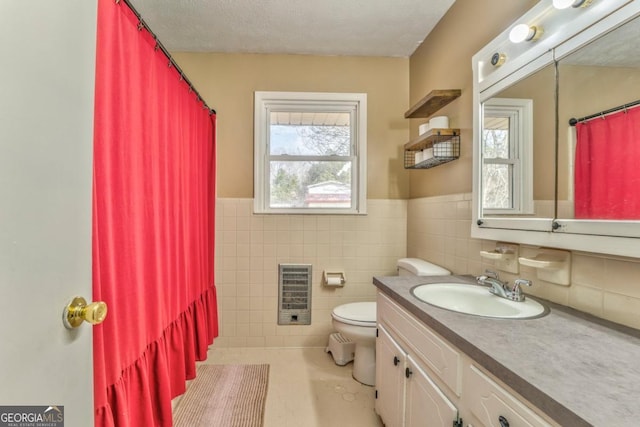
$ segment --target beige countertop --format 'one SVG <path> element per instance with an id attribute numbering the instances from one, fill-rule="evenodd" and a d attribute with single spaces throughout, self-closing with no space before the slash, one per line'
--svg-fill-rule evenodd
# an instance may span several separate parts
<path id="1" fill-rule="evenodd" d="M 379 289 L 438 333 L 562 426 L 625 426 L 640 425 L 640 331 L 611 323 L 574 310 L 535 298 L 550 308 L 549 314 L 540 318 L 521 320 L 487 318 L 462 314 L 442 309 L 420 301 L 411 294 L 411 288 L 421 284 L 443 282 L 475 283 L 470 276 L 417 277 L 413 276 L 391 276 L 387 277 L 374 277 L 373 282 Z"/>

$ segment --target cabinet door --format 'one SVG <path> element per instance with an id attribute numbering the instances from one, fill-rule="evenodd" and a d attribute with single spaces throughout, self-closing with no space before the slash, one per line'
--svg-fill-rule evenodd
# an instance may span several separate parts
<path id="1" fill-rule="evenodd" d="M 457 419 L 457 409 L 453 404 L 441 391 L 437 386 L 422 369 L 418 366 L 410 354 L 407 358 L 407 373 L 409 377 L 406 383 L 406 392 L 405 427 L 451 427 L 453 421 Z"/>
<path id="2" fill-rule="evenodd" d="M 469 402 L 469 406 L 472 412 L 485 427 L 499 425 L 502 417 L 511 427 L 550 427 L 550 425 L 526 406 L 518 399 L 474 366 L 472 364 L 465 373 L 464 393 Z"/>
<path id="3" fill-rule="evenodd" d="M 387 297 L 378 293 L 378 316 L 387 329 L 395 337 L 399 337 L 405 344 L 405 350 L 419 360 L 429 369 L 432 374 L 458 396 L 460 396 L 462 380 L 462 356 L 459 351 L 408 312 Z"/>
<path id="4" fill-rule="evenodd" d="M 406 354 L 403 350 L 392 338 L 382 325 L 378 325 L 378 336 L 376 340 L 376 384 L 377 398 L 375 404 L 376 411 L 383 421 L 386 427 L 399 427 L 403 425 L 404 411 L 404 388 L 405 378 L 404 374 L 406 365 Z"/>

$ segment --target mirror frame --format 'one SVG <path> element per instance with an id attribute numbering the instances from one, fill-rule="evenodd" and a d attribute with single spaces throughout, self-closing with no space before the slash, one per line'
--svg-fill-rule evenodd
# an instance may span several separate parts
<path id="1" fill-rule="evenodd" d="M 558 61 L 597 38 L 640 15 L 640 3 L 632 0 L 596 0 L 589 7 L 557 10 L 552 6 L 552 0 L 542 0 L 471 58 L 474 80 L 473 89 L 473 181 L 471 238 L 495 240 L 589 252 L 636 257 L 640 257 L 640 221 L 583 220 L 555 218 L 505 218 L 482 216 L 480 190 L 480 156 L 482 103 L 508 87 L 543 68 Z M 514 44 L 509 41 L 509 31 L 519 23 L 541 26 L 544 30 L 542 37 L 536 41 Z M 504 64 L 495 66 L 491 63 L 493 54 L 502 54 L 506 59 Z M 556 95 L 555 110 L 556 120 L 555 139 L 557 144 L 559 127 Z M 555 201 L 557 213 L 557 193 Z"/>

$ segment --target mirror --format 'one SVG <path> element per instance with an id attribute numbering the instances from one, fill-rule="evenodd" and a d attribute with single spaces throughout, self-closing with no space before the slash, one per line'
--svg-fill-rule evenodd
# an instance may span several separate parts
<path id="1" fill-rule="evenodd" d="M 617 0 L 596 2 L 585 8 L 554 9 L 551 0 L 538 3 L 473 57 L 474 87 L 474 164 L 472 237 L 476 238 L 606 254 L 640 257 L 640 131 L 640 52 L 636 47 L 640 34 L 640 3 Z M 545 30 L 539 39 L 516 44 L 509 40 L 510 29 L 520 23 L 529 23 Z M 515 145 L 522 156 L 518 165 L 514 160 L 511 142 L 517 142 L 530 140 L 530 147 Z M 527 121 L 520 119 L 528 114 L 522 107 L 528 102 L 532 103 L 529 138 Z M 606 123 L 615 123 L 605 128 L 587 125 Z M 575 127 L 568 124 L 571 118 L 579 119 Z M 592 142 L 583 143 L 585 133 Z"/>
<path id="2" fill-rule="evenodd" d="M 553 107 L 555 100 L 555 75 L 554 64 L 550 64 L 542 69 L 506 88 L 482 103 L 481 165 L 482 175 L 480 188 L 482 217 L 527 217 L 554 218 L 555 178 L 553 171 L 555 167 L 555 149 L 554 128 L 555 112 Z"/>
<path id="3" fill-rule="evenodd" d="M 640 111 L 635 110 L 635 104 L 640 98 L 640 52 L 637 48 L 637 42 L 640 38 L 640 18 L 635 18 L 558 61 L 559 85 L 558 114 L 559 118 L 558 207 L 558 219 L 573 219 L 640 220 Z M 586 118 L 573 126 L 568 123 L 572 119 Z"/>

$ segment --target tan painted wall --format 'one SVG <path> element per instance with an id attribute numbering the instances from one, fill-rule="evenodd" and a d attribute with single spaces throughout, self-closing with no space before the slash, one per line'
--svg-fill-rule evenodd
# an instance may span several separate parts
<path id="1" fill-rule="evenodd" d="M 457 0 L 433 31 L 410 58 L 410 104 L 412 105 L 433 89 L 462 89 L 462 96 L 437 113 L 449 116 L 451 128 L 461 128 L 461 157 L 457 160 L 428 170 L 415 170 L 410 172 L 410 198 L 470 192 L 472 187 L 472 93 L 473 83 L 471 59 L 473 55 L 537 2 L 536 0 L 514 0 L 510 1 L 498 0 Z M 411 124 L 411 136 L 416 137 L 418 125 L 425 119 L 412 119 Z"/>
<path id="2" fill-rule="evenodd" d="M 253 198 L 253 101 L 254 91 L 364 92 L 368 94 L 368 199 L 408 199 L 408 173 L 403 169 L 402 145 L 408 138 L 409 123 L 402 117 L 408 103 L 409 60 L 405 58 L 337 57 L 294 55 L 173 53 L 174 58 L 211 108 L 217 109 L 218 117 L 218 197 Z"/>

